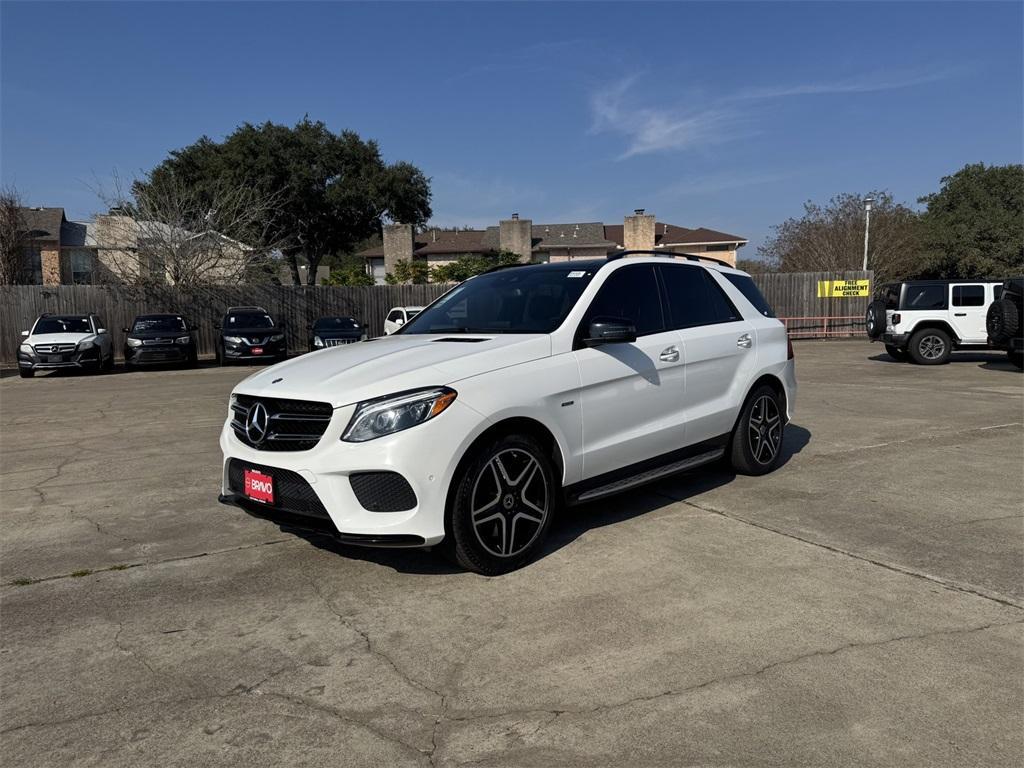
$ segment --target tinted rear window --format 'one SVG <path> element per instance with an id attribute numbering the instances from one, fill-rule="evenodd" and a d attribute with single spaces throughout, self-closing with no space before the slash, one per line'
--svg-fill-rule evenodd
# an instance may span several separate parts
<path id="1" fill-rule="evenodd" d="M 908 283 L 905 288 L 902 310 L 929 310 L 946 309 L 948 305 L 948 286 L 944 284 L 918 284 Z"/>
<path id="2" fill-rule="evenodd" d="M 727 273 L 722 273 L 725 278 L 737 288 L 759 313 L 766 317 L 773 318 L 775 315 L 771 307 L 750 276 Z"/>

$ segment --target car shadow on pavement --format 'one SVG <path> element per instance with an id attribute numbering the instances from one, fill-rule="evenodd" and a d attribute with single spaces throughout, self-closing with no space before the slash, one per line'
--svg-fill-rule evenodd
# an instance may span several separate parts
<path id="1" fill-rule="evenodd" d="M 719 462 L 602 500 L 565 508 L 553 522 L 549 536 L 535 562 L 540 560 L 570 544 L 590 530 L 620 523 L 656 510 L 678 503 L 733 481 L 736 474 L 724 463 Z M 415 549 L 376 549 L 345 545 L 328 538 L 307 534 L 296 534 L 318 548 L 349 559 L 371 562 L 403 573 L 429 575 L 456 574 L 464 571 L 444 557 L 440 552 Z M 779 470 L 809 444 L 812 436 L 809 430 L 799 425 L 791 423 L 786 427 Z"/>
<path id="2" fill-rule="evenodd" d="M 980 367 L 1004 370 L 1017 370 L 1007 361 L 1005 352 L 991 351 L 993 352 L 955 352 L 949 356 L 949 364 L 980 363 Z M 909 360 L 903 361 L 896 360 L 884 352 L 868 357 L 868 360 L 884 363 L 917 366 Z"/>

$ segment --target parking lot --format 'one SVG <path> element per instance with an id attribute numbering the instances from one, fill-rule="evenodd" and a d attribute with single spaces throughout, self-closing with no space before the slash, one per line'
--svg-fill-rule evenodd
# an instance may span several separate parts
<path id="1" fill-rule="evenodd" d="M 878 344 L 839 341 L 798 343 L 799 408 L 786 436 L 786 464 L 773 475 L 755 479 L 704 469 L 563 514 L 541 560 L 495 580 L 457 571 L 434 553 L 350 549 L 292 535 L 216 502 L 220 475 L 218 437 L 231 387 L 249 371 L 237 368 L 0 380 L 3 551 L 0 613 L 3 753 L 6 765 L 475 765 L 553 766 L 802 765 L 999 766 L 1024 762 L 1024 612 L 1022 484 L 1024 381 L 1001 355 L 958 355 L 950 365 L 930 368 L 891 362 Z"/>

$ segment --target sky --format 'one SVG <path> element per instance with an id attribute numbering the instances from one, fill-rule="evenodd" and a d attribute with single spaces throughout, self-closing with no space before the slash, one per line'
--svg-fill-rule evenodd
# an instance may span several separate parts
<path id="1" fill-rule="evenodd" d="M 0 4 L 0 182 L 16 187 L 27 204 L 64 207 L 70 219 L 87 218 L 104 208 L 95 190 L 111 190 L 114 178 L 131 179 L 203 135 L 220 139 L 244 122 L 296 123 L 305 116 L 377 141 L 386 160 L 410 160 L 432 178 L 434 224 L 485 227 L 515 212 L 538 223 L 597 221 L 617 223 L 638 207 L 679 226 L 712 228 L 751 239 L 743 257 L 752 257 L 772 226 L 800 213 L 805 200 L 824 202 L 837 193 L 887 190 L 908 204 L 939 188 L 940 179 L 968 163 L 1021 163 L 1024 122 L 1024 3 L 1004 3 L 375 3 L 5 3 Z"/>

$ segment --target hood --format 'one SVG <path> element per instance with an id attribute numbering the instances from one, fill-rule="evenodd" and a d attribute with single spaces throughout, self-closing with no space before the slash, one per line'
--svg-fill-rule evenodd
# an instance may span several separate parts
<path id="1" fill-rule="evenodd" d="M 83 340 L 96 335 L 90 332 L 68 332 L 66 333 L 56 333 L 32 335 L 22 341 L 22 343 L 27 343 L 33 346 L 41 344 L 61 344 L 78 343 Z"/>
<path id="2" fill-rule="evenodd" d="M 318 336 L 323 339 L 345 338 L 356 337 L 361 337 L 364 332 L 364 328 L 355 328 L 353 329 L 340 329 L 318 330 L 314 330 L 310 332 L 310 336 Z"/>
<path id="3" fill-rule="evenodd" d="M 236 387 L 235 392 L 252 395 L 329 402 L 336 408 L 368 399 L 416 388 L 449 384 L 483 373 L 549 356 L 551 347 L 550 338 L 547 334 L 527 335 L 469 336 L 410 335 L 382 337 L 371 341 L 323 349 L 267 368 L 246 379 Z"/>
<path id="4" fill-rule="evenodd" d="M 269 328 L 264 327 L 262 328 L 223 328 L 220 332 L 222 336 L 268 336 L 284 332 L 281 328 L 276 326 Z"/>
<path id="5" fill-rule="evenodd" d="M 191 335 L 190 331 L 180 329 L 173 331 L 149 331 L 131 332 L 125 335 L 127 337 L 141 339 L 153 339 L 162 338 L 173 339 Z"/>

